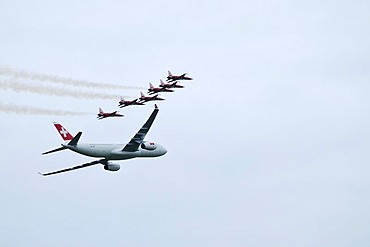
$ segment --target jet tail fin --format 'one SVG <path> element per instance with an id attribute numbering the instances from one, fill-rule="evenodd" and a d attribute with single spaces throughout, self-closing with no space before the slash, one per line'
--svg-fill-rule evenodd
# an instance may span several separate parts
<path id="1" fill-rule="evenodd" d="M 59 123 L 55 122 L 53 123 L 55 127 L 64 141 L 69 141 L 73 139 L 73 136 Z"/>
<path id="2" fill-rule="evenodd" d="M 82 132 L 78 132 L 78 133 L 68 144 L 68 145 L 75 146 L 76 146 L 82 134 Z"/>

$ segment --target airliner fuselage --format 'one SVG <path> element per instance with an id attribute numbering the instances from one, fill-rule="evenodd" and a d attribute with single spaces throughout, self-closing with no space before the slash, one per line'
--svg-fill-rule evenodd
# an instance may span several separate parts
<path id="1" fill-rule="evenodd" d="M 92 157 L 99 158 L 104 158 L 107 160 L 122 160 L 141 157 L 158 157 L 163 155 L 167 153 L 167 150 L 162 146 L 158 144 L 153 144 L 156 146 L 154 150 L 150 150 L 143 148 L 140 146 L 137 151 L 123 151 L 122 148 L 126 144 L 97 144 L 79 143 L 75 146 L 73 146 L 62 144 L 62 146 L 80 154 Z"/>

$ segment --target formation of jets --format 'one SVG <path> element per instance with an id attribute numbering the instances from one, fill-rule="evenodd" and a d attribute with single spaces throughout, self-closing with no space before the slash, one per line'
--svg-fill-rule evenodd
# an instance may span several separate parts
<path id="1" fill-rule="evenodd" d="M 162 146 L 156 143 L 143 140 L 150 129 L 159 111 L 158 107 L 155 103 L 155 108 L 145 123 L 127 144 L 100 144 L 80 143 L 79 140 L 83 132 L 78 132 L 74 137 L 59 123 L 54 122 L 54 125 L 62 138 L 65 142 L 61 147 L 42 153 L 44 155 L 68 149 L 74 152 L 90 157 L 99 158 L 90 162 L 64 169 L 46 173 L 40 173 L 40 175 L 47 176 L 75 170 L 99 164 L 103 165 L 103 168 L 108 171 L 118 171 L 120 168 L 120 164 L 110 162 L 112 161 L 123 160 L 135 158 L 146 157 L 150 158 L 162 156 L 167 153 L 167 150 Z M 186 77 L 185 74 L 178 76 L 173 76 L 169 70 L 166 84 L 161 80 L 158 88 L 155 88 L 151 83 L 147 93 L 154 94 L 156 95 L 145 96 L 142 92 L 140 97 L 131 101 L 121 98 L 118 105 L 120 108 L 133 105 L 145 105 L 145 102 L 163 100 L 157 93 L 162 92 L 174 92 L 169 88 L 181 88 L 185 87 L 177 84 L 177 80 L 192 80 L 192 78 Z M 118 113 L 118 111 L 110 112 L 104 112 L 100 107 L 97 118 L 101 119 L 109 117 L 123 117 L 123 115 Z"/>
<path id="2" fill-rule="evenodd" d="M 168 70 L 167 83 L 164 83 L 161 79 L 159 87 L 155 87 L 149 82 L 148 95 L 149 96 L 145 96 L 143 92 L 140 92 L 140 97 L 133 100 L 125 100 L 122 96 L 119 101 L 117 105 L 121 108 L 128 106 L 137 105 L 145 105 L 146 102 L 153 101 L 161 101 L 166 99 L 159 97 L 158 93 L 167 92 L 174 92 L 173 88 L 184 88 L 184 86 L 177 84 L 179 80 L 192 80 L 192 78 L 186 76 L 187 72 L 181 75 L 174 75 Z M 97 117 L 100 120 L 109 117 L 120 117 L 124 116 L 116 112 L 103 112 L 100 108 Z"/>

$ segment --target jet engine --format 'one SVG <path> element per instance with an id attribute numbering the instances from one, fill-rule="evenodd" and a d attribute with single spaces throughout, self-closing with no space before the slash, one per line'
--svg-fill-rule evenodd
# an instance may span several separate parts
<path id="1" fill-rule="evenodd" d="M 106 170 L 113 171 L 118 171 L 120 169 L 120 165 L 119 164 L 111 163 L 106 163 L 108 164 L 104 165 L 104 169 Z"/>
<path id="2" fill-rule="evenodd" d="M 141 148 L 147 150 L 154 150 L 158 147 L 157 146 L 154 142 L 144 142 L 141 144 Z"/>

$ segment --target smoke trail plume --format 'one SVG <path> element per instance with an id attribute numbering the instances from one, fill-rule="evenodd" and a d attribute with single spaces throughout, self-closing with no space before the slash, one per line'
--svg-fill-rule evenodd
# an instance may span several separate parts
<path id="1" fill-rule="evenodd" d="M 94 82 L 83 80 L 73 79 L 68 77 L 64 77 L 55 75 L 49 75 L 40 73 L 30 72 L 24 70 L 20 70 L 14 69 L 7 67 L 0 67 L 0 74 L 6 76 L 10 76 L 15 79 L 20 78 L 25 78 L 33 80 L 50 82 L 62 84 L 67 85 L 83 87 L 92 88 L 118 89 L 144 89 L 140 87 L 130 86 L 118 85 L 107 83 L 98 82 Z"/>
<path id="2" fill-rule="evenodd" d="M 16 92 L 27 92 L 45 95 L 54 96 L 58 96 L 63 97 L 63 96 L 81 99 L 89 99 L 93 100 L 98 99 L 105 99 L 103 100 L 112 99 L 118 99 L 117 95 L 102 93 L 96 93 L 77 90 L 69 90 L 61 88 L 56 88 L 44 86 L 39 86 L 26 83 L 16 82 L 18 81 L 0 81 L 0 89 L 8 89 L 12 90 Z"/>
<path id="3" fill-rule="evenodd" d="M 28 106 L 22 106 L 11 104 L 7 104 L 0 102 L 0 112 L 10 113 L 22 115 L 38 115 L 59 116 L 77 116 L 86 115 L 90 115 L 93 113 L 80 112 L 68 111 L 64 111 L 47 109 Z"/>

